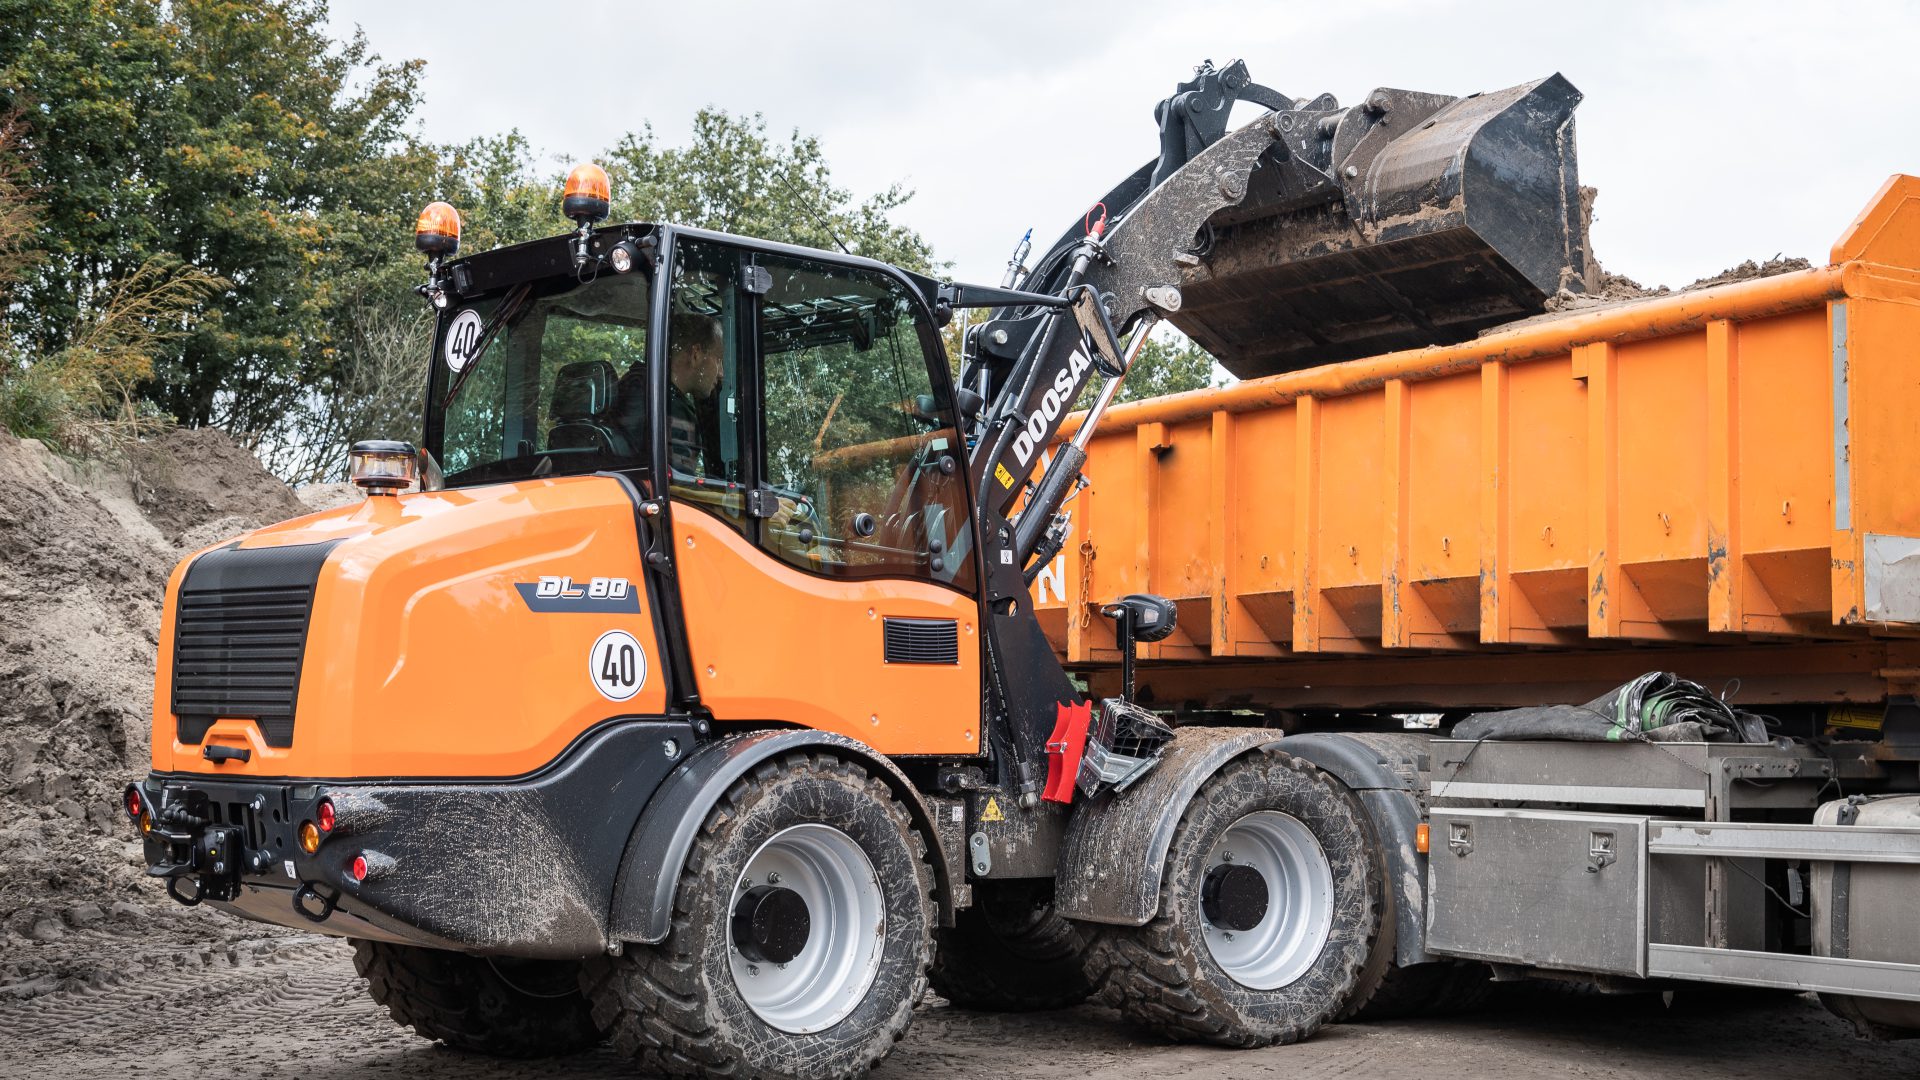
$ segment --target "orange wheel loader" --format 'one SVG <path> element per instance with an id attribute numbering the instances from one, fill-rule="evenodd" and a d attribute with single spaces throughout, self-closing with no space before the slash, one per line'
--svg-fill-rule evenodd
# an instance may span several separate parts
<path id="1" fill-rule="evenodd" d="M 1252 716 L 1178 728 L 1132 699 L 1134 647 L 1174 633 L 1177 605 L 1152 593 L 1089 597 L 1088 617 L 1110 621 L 1124 679 L 1097 703 L 1064 668 L 1035 614 L 1034 579 L 1068 540 L 1090 439 L 1154 322 L 1174 317 L 1247 375 L 1342 358 L 1365 348 L 1455 342 L 1578 284 L 1586 269 L 1572 169 L 1571 88 L 1558 78 L 1468 100 L 1381 90 L 1350 110 L 1257 87 L 1240 64 L 1202 70 L 1159 110 L 1163 150 L 1034 263 L 992 287 L 944 283 L 869 260 L 664 224 L 610 224 L 606 174 L 582 165 L 565 186 L 570 233 L 461 258 L 458 213 L 435 203 L 418 219 L 435 325 L 420 443 L 361 442 L 350 455 L 365 501 L 257 530 L 186 558 L 169 580 L 156 679 L 153 773 L 125 791 L 151 872 L 177 901 L 351 939 L 371 993 L 401 1023 L 458 1049 L 510 1057 L 564 1054 L 609 1040 L 648 1074 L 830 1078 L 860 1073 L 890 1052 L 929 984 L 960 1006 L 1055 1009 L 1098 992 L 1132 1022 L 1171 1037 L 1244 1047 L 1295 1041 L 1373 1001 L 1462 993 L 1485 968 L 1422 947 L 1423 800 L 1410 737 L 1281 736 Z M 986 308 L 952 377 L 938 330 L 958 310 Z M 1102 389 L 1069 440 L 1058 438 L 1069 411 L 1096 379 Z M 1225 114 L 1239 100 L 1267 111 L 1230 133 Z"/>

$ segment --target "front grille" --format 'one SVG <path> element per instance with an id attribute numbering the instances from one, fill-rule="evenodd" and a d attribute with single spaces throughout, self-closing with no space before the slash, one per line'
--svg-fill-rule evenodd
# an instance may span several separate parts
<path id="1" fill-rule="evenodd" d="M 957 664 L 959 660 L 957 622 L 953 620 L 886 618 L 884 622 L 884 658 L 886 663 L 939 664 Z"/>
<path id="2" fill-rule="evenodd" d="M 291 746 L 305 639 L 320 567 L 335 543 L 249 550 L 227 547 L 202 555 L 188 570 L 180 591 L 173 630 L 172 705 L 182 743 L 199 743 L 217 718 L 255 719 L 268 746 Z"/>

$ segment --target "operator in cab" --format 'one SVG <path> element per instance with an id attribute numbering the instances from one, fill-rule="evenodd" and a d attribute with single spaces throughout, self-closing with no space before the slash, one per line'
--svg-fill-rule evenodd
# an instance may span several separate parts
<path id="1" fill-rule="evenodd" d="M 668 447 L 670 465 L 679 473 L 730 480 L 720 451 L 719 390 L 724 374 L 724 340 L 722 324 L 714 317 L 692 312 L 674 312 L 670 317 L 669 356 Z"/>

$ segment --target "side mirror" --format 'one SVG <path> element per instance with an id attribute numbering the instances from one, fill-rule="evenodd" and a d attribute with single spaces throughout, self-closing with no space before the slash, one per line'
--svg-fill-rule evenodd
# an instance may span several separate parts
<path id="1" fill-rule="evenodd" d="M 985 403 L 984 398 L 974 390 L 964 387 L 960 387 L 955 389 L 955 401 L 957 409 L 963 419 L 971 419 L 979 414 Z"/>

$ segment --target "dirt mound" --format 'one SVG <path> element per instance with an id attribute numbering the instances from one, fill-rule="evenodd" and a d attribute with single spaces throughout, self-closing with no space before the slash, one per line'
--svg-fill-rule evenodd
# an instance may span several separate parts
<path id="1" fill-rule="evenodd" d="M 1761 262 L 1749 260 L 1676 290 L 1664 285 L 1646 286 L 1633 279 L 1606 269 L 1593 251 L 1590 234 L 1599 193 L 1595 187 L 1581 186 L 1579 190 L 1582 238 L 1589 256 L 1589 270 L 1584 290 L 1577 292 L 1564 290 L 1545 300 L 1545 313 L 1491 327 L 1479 332 L 1478 337 L 1484 337 L 1546 322 L 1567 314 L 1592 312 L 1643 299 L 1776 275 L 1811 268 L 1809 260 L 1802 258 L 1783 258 L 1780 254 Z"/>
<path id="2" fill-rule="evenodd" d="M 1718 285 L 1767 277 L 1812 268 L 1810 260 L 1798 257 L 1786 257 L 1776 254 L 1773 258 L 1760 262 L 1749 260 L 1709 277 L 1700 279 L 1687 286 L 1687 290 L 1705 288 Z"/>
<path id="3" fill-rule="evenodd" d="M 310 512 L 287 485 L 264 470 L 253 455 L 219 429 L 177 429 L 141 444 L 128 458 L 141 512 L 159 528 L 176 539 L 223 518 L 241 518 L 256 522 L 273 522 Z"/>
<path id="4" fill-rule="evenodd" d="M 132 917 L 116 910 L 116 903 L 165 904 L 159 889 L 143 877 L 138 844 L 118 805 L 123 786 L 149 768 L 148 736 L 160 607 L 167 576 L 181 555 L 226 535 L 307 512 L 289 489 L 264 471 L 253 457 L 218 431 L 177 431 L 138 447 L 125 470 L 78 465 L 60 459 L 35 442 L 0 433 L 0 945 L 6 952 L 0 983 L 9 982 L 24 943 L 56 941 L 71 931 Z"/>

